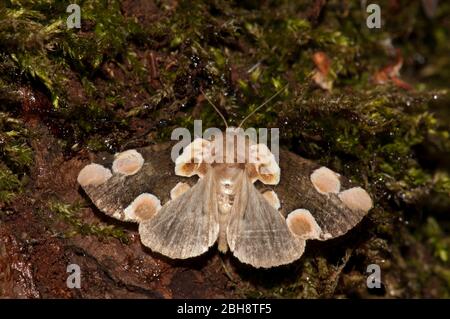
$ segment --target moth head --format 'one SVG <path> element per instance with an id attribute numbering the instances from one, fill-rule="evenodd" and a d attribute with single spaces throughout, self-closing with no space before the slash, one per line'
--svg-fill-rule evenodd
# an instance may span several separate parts
<path id="1" fill-rule="evenodd" d="M 189 177 L 197 175 L 202 178 L 206 173 L 207 168 L 207 164 L 211 162 L 211 142 L 205 139 L 197 138 L 192 142 L 185 148 L 180 156 L 176 159 L 175 164 L 175 175 Z"/>
<path id="2" fill-rule="evenodd" d="M 211 143 L 212 147 L 211 152 L 212 159 L 214 163 L 239 164 L 243 164 L 248 162 L 249 154 L 249 146 L 255 144 L 249 137 L 250 136 L 245 135 L 243 129 L 239 128 L 229 127 L 222 136 L 221 138 L 214 138 Z"/>
<path id="3" fill-rule="evenodd" d="M 280 177 L 280 167 L 276 161 L 275 157 L 269 149 L 265 144 L 255 144 L 249 146 L 249 160 L 247 164 L 252 181 L 260 180 L 262 183 L 270 185 L 275 185 L 279 183 Z"/>

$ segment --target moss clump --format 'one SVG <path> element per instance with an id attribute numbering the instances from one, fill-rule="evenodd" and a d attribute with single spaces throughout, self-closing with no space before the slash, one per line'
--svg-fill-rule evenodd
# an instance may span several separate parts
<path id="1" fill-rule="evenodd" d="M 133 58 L 133 51 L 128 46 L 130 38 L 139 38 L 141 31 L 139 24 L 123 16 L 119 1 L 78 1 L 82 9 L 83 29 L 69 29 L 65 26 L 68 15 L 66 11 L 67 4 L 59 1 L 8 1 L 0 5 L 0 19 L 2 23 L 0 30 L 0 48 L 2 55 L 0 66 L 2 72 L 0 79 L 9 85 L 7 94 L 21 91 L 25 83 L 32 83 L 33 89 L 31 93 L 42 92 L 50 99 L 50 106 L 32 103 L 30 107 L 23 106 L 28 102 L 26 96 L 14 96 L 17 102 L 13 106 L 15 110 L 33 114 L 40 114 L 58 137 L 64 138 L 68 150 L 77 149 L 74 145 L 91 140 L 104 139 L 104 134 L 121 127 L 124 122 L 121 117 L 110 111 L 109 107 L 120 106 L 123 98 L 117 96 L 118 86 L 126 87 L 126 83 L 115 83 L 99 95 L 98 83 L 93 83 L 100 73 L 107 72 L 103 67 L 109 61 L 124 60 L 136 66 L 140 63 Z M 115 146 L 103 141 L 102 150 L 111 149 Z M 138 70 L 132 74 L 142 80 Z"/>
<path id="2" fill-rule="evenodd" d="M 450 150 L 450 141 L 445 124 L 429 112 L 428 106 L 436 94 L 411 93 L 406 96 L 400 91 L 381 87 L 376 89 L 367 88 L 364 92 L 354 92 L 350 95 L 334 94 L 327 96 L 318 95 L 314 92 L 301 92 L 298 96 L 294 93 L 284 105 L 278 105 L 283 122 L 278 122 L 286 143 L 292 143 L 300 153 L 320 161 L 324 164 L 333 166 L 354 180 L 373 188 L 373 193 L 379 191 L 392 193 L 398 201 L 409 204 L 416 204 L 423 200 L 424 195 L 434 192 L 445 193 L 446 175 L 423 165 L 417 151 L 433 148 L 444 154 Z M 370 186 L 366 181 L 373 181 Z"/>
<path id="3" fill-rule="evenodd" d="M 13 117 L 8 113 L 0 112 L 0 206 L 10 203 L 14 199 L 15 195 L 21 192 L 27 180 L 27 175 L 28 169 L 32 162 L 32 151 L 28 144 L 28 137 L 29 133 L 23 127 L 23 122 Z"/>
<path id="4" fill-rule="evenodd" d="M 115 238 L 126 244 L 130 241 L 127 235 L 123 230 L 112 225 L 94 224 L 88 224 L 82 221 L 82 219 L 79 215 L 79 211 L 83 207 L 79 204 L 68 204 L 55 201 L 49 203 L 49 209 L 66 222 L 71 228 L 65 235 L 69 237 L 78 234 L 85 235 L 83 236 L 89 235 L 96 236 L 102 239 L 109 238 L 107 237 Z"/>
<path id="5" fill-rule="evenodd" d="M 433 217 L 428 217 L 425 225 L 423 231 L 424 239 L 435 249 L 433 249 L 435 257 L 438 257 L 441 261 L 445 263 L 449 262 L 450 254 L 449 256 L 450 250 L 450 237 L 446 237 L 444 232 L 437 222 Z"/>
<path id="6" fill-rule="evenodd" d="M 13 174 L 7 167 L 0 166 L 0 202 L 5 203 L 10 203 L 15 196 L 22 190 L 22 182 L 18 179 L 17 175 Z"/>

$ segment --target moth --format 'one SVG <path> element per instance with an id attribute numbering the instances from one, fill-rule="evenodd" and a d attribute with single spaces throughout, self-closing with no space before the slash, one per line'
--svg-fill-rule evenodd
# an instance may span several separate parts
<path id="1" fill-rule="evenodd" d="M 343 235 L 360 222 L 373 206 L 372 199 L 363 188 L 351 185 L 347 179 L 332 170 L 305 159 L 287 150 L 281 149 L 279 155 L 279 165 L 267 146 L 262 143 L 258 144 L 238 129 L 228 128 L 221 137 L 209 139 L 197 138 L 186 147 L 173 163 L 171 156 L 172 143 L 164 143 L 126 151 L 99 160 L 84 167 L 78 175 L 78 182 L 99 210 L 112 217 L 122 221 L 138 223 L 141 242 L 153 251 L 173 259 L 185 259 L 201 255 L 216 243 L 220 252 L 225 253 L 229 250 L 239 261 L 257 268 L 269 268 L 291 263 L 301 257 L 305 249 L 306 240 L 328 240 Z"/>

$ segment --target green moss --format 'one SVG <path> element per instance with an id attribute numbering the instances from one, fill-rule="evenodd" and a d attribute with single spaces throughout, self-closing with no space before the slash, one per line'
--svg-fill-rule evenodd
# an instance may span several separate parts
<path id="1" fill-rule="evenodd" d="M 443 280 L 444 280 L 448 288 L 450 288 L 450 269 L 449 269 L 442 267 L 436 267 L 434 270 L 435 273 Z M 449 295 L 447 291 L 447 293 L 445 296 L 441 296 L 444 298 L 448 298 Z"/>
<path id="2" fill-rule="evenodd" d="M 7 167 L 0 166 L 0 202 L 5 203 L 10 203 L 17 193 L 22 192 L 22 184 L 17 175 L 13 174 Z"/>
<path id="3" fill-rule="evenodd" d="M 434 255 L 439 258 L 443 262 L 449 262 L 450 246 L 450 238 L 443 231 L 436 220 L 430 216 L 427 220 L 423 230 L 423 233 L 429 245 L 433 246 L 434 251 Z"/>
<path id="4" fill-rule="evenodd" d="M 18 193 L 22 192 L 23 188 L 27 180 L 26 176 L 29 168 L 33 160 L 32 151 L 28 143 L 28 131 L 24 129 L 22 121 L 11 116 L 11 114 L 4 112 L 0 112 L 0 203 L 10 203 Z"/>
<path id="5" fill-rule="evenodd" d="M 56 201 L 49 203 L 49 209 L 66 222 L 71 228 L 67 231 L 66 236 L 72 236 L 78 234 L 86 236 L 95 236 L 104 239 L 109 237 L 117 239 L 124 243 L 128 243 L 129 239 L 127 234 L 123 230 L 112 225 L 96 224 L 90 224 L 83 222 L 79 215 L 79 211 L 83 207 L 79 204 L 68 204 Z"/>

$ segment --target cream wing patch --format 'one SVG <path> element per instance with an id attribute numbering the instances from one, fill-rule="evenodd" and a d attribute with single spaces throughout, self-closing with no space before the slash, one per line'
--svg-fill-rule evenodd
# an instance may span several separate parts
<path id="1" fill-rule="evenodd" d="M 302 239 L 316 239 L 320 238 L 322 231 L 320 227 L 314 218 L 308 210 L 304 209 L 296 209 L 290 213 L 287 217 L 286 222 L 290 231 L 296 236 Z"/>
<path id="2" fill-rule="evenodd" d="M 314 187 L 318 192 L 322 194 L 333 193 L 339 193 L 341 185 L 339 179 L 338 174 L 331 170 L 325 167 L 320 167 L 322 168 L 317 169 L 311 174 L 310 179 Z"/>
<path id="3" fill-rule="evenodd" d="M 160 200 L 152 194 L 148 193 L 143 193 L 134 199 L 132 203 L 127 207 L 125 208 L 124 213 L 125 217 L 124 218 L 125 221 L 137 222 L 139 223 L 143 221 L 151 218 L 160 210 L 161 206 Z"/>
<path id="4" fill-rule="evenodd" d="M 258 144 L 250 145 L 249 152 L 249 163 L 254 165 L 255 169 L 257 173 L 256 179 L 259 179 L 263 183 L 269 185 L 277 185 L 280 180 L 280 168 L 274 156 L 266 145 L 262 143 Z"/>
<path id="5" fill-rule="evenodd" d="M 77 179 L 77 181 L 82 187 L 90 185 L 97 186 L 106 182 L 112 175 L 111 171 L 100 164 L 93 163 L 84 167 L 79 173 Z"/>
<path id="6" fill-rule="evenodd" d="M 144 159 L 143 159 L 142 155 L 135 150 L 129 150 L 122 152 L 115 155 L 115 159 L 112 165 L 112 169 L 114 173 L 122 174 L 127 176 L 136 174 L 142 167 L 144 163 Z"/>
<path id="7" fill-rule="evenodd" d="M 204 167 L 204 163 L 209 163 L 211 159 L 211 144 L 207 139 L 197 138 L 192 142 L 185 148 L 180 156 L 178 156 L 175 162 L 175 174 L 179 176 L 190 177 L 194 175 L 197 175 L 201 177 L 205 175 Z"/>
<path id="8" fill-rule="evenodd" d="M 340 193 L 338 195 L 342 202 L 349 208 L 354 211 L 357 210 L 361 210 L 367 212 L 373 207 L 373 203 L 370 196 L 363 188 L 359 187 L 354 187 Z"/>

